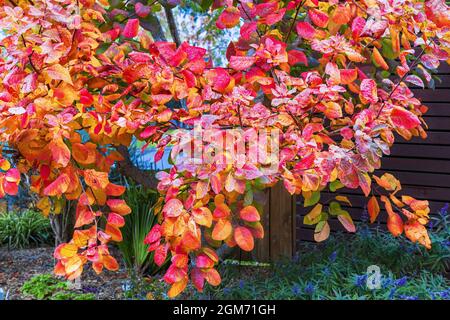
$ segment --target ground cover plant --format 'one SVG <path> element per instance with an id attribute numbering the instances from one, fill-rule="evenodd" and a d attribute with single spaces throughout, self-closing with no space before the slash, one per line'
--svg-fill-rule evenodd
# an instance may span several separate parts
<path id="1" fill-rule="evenodd" d="M 223 245 L 252 251 L 255 239 L 265 236 L 260 221 L 263 191 L 281 180 L 289 192 L 303 197 L 305 206 L 313 207 L 304 222 L 315 226 L 315 240 L 321 242 L 330 235 L 329 216 L 336 216 L 349 233 L 356 231 L 352 218 L 339 204 L 348 202 L 347 197 L 339 196 L 331 203 L 318 203 L 323 189 L 360 188 L 368 199 L 368 211 L 372 222 L 377 220 L 381 202 L 388 213 L 387 228 L 396 237 L 403 236 L 430 249 L 431 241 L 425 226 L 429 221 L 428 202 L 402 194 L 400 181 L 389 173 L 374 175 L 398 135 L 407 140 L 415 136 L 426 137 L 423 115 L 427 110 L 407 86 L 433 86 L 433 75 L 441 62 L 449 59 L 449 10 L 443 0 L 417 1 L 352 0 L 343 2 L 310 0 L 276 1 L 209 1 L 204 5 L 220 12 L 215 24 L 220 30 L 240 26 L 240 36 L 227 47 L 227 67 L 214 67 L 206 50 L 181 41 L 171 29 L 174 42 L 161 41 L 151 10 L 164 7 L 169 17 L 175 2 L 69 0 L 27 1 L 5 0 L 0 9 L 0 26 L 3 30 L 0 95 L 0 141 L 14 152 L 4 152 L 1 161 L 0 196 L 16 194 L 21 177 L 29 177 L 31 190 L 39 196 L 38 208 L 46 215 L 60 213 L 64 199 L 77 201 L 75 229 L 72 240 L 57 247 L 55 273 L 73 280 L 79 277 L 88 262 L 98 274 L 104 269 L 117 270 L 119 265 L 108 249 L 109 242 L 121 242 L 125 216 L 133 211 L 122 197 L 126 187 L 110 182 L 109 173 L 113 167 L 145 187 L 158 189 L 160 197 L 154 209 L 158 222 L 144 239 L 159 266 L 169 258 L 171 263 L 163 278 L 170 286 L 168 297 L 176 297 L 191 283 L 201 292 L 206 282 L 216 287 L 222 280 L 217 268 L 219 257 L 215 250 Z M 159 161 L 168 145 L 172 147 L 172 168 L 153 177 L 142 173 L 132 163 L 127 148 L 134 139 L 158 146 L 155 161 Z M 200 145 L 195 137 L 177 129 L 184 128 L 191 132 L 196 126 L 210 133 Z M 187 161 L 184 153 L 194 148 L 204 161 Z M 249 150 L 247 158 L 233 152 L 242 145 Z M 267 150 L 255 149 L 255 140 Z M 258 140 L 254 139 L 255 132 L 262 133 Z"/>
<path id="2" fill-rule="evenodd" d="M 18 249 L 36 246 L 49 245 L 53 244 L 53 237 L 49 220 L 43 216 L 40 212 L 29 210 L 18 212 L 13 211 L 5 213 L 0 213 L 0 246 L 5 246 L 10 249 Z"/>

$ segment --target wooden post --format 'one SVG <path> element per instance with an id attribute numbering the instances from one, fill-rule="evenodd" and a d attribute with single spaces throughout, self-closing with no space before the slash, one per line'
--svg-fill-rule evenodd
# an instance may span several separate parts
<path id="1" fill-rule="evenodd" d="M 285 189 L 281 182 L 267 191 L 267 200 L 262 218 L 262 222 L 265 230 L 265 239 L 257 240 L 254 255 L 256 261 L 264 262 L 275 261 L 281 258 L 289 258 L 293 256 L 295 252 L 296 231 L 295 210 L 295 197 L 291 196 Z"/>

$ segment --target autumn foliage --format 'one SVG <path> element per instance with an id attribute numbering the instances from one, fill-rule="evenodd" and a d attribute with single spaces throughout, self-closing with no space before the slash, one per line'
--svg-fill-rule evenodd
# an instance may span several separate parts
<path id="1" fill-rule="evenodd" d="M 190 279 L 199 291 L 208 283 L 216 286 L 222 281 L 215 267 L 219 261 L 215 249 L 224 244 L 252 251 L 255 239 L 265 235 L 260 220 L 261 206 L 260 201 L 263 190 L 281 181 L 291 194 L 301 195 L 311 209 L 304 222 L 315 226 L 316 241 L 327 239 L 330 229 L 327 218 L 335 215 L 349 232 L 356 231 L 351 216 L 339 205 L 349 200 L 341 195 L 329 204 L 319 204 L 320 190 L 359 187 L 369 199 L 367 205 L 371 222 L 376 220 L 382 205 L 388 213 L 388 228 L 394 236 L 404 236 L 429 248 L 431 244 L 425 227 L 429 213 L 428 202 L 401 195 L 401 183 L 388 173 L 378 177 L 372 173 L 381 166 L 381 157 L 388 154 L 397 134 L 406 140 L 416 136 L 426 137 L 423 115 L 427 109 L 413 94 L 407 84 L 423 87 L 429 83 L 440 62 L 449 60 L 450 22 L 449 11 L 443 0 L 355 0 L 339 1 L 297 0 L 289 1 L 215 0 L 210 10 L 222 10 L 216 22 L 218 28 L 240 27 L 240 38 L 230 43 L 227 51 L 228 67 L 213 67 L 206 50 L 184 43 L 156 42 L 140 24 L 155 2 L 130 2 L 125 13 L 106 0 L 11 0 L 1 1 L 0 26 L 4 31 L 0 64 L 0 141 L 18 152 L 13 168 L 6 158 L 0 159 L 0 196 L 17 194 L 21 173 L 30 177 L 31 190 L 40 196 L 38 207 L 46 214 L 60 212 L 63 198 L 77 201 L 76 230 L 70 243 L 61 244 L 55 251 L 55 273 L 73 279 L 80 276 L 86 263 L 90 262 L 95 271 L 116 270 L 119 266 L 108 250 L 108 242 L 122 240 L 123 216 L 133 213 L 121 196 L 126 188 L 110 182 L 108 174 L 114 164 L 123 159 L 118 147 L 130 145 L 132 139 L 157 144 L 157 161 L 172 140 L 172 130 L 182 124 L 188 128 L 199 122 L 205 127 L 224 128 L 262 128 L 279 130 L 279 163 L 276 172 L 267 174 L 262 169 L 271 159 L 257 166 L 247 163 L 185 165 L 176 162 L 171 171 L 158 172 L 160 199 L 155 209 L 159 223 L 149 233 L 145 241 L 155 253 L 155 263 L 160 265 L 171 256 L 171 264 L 163 278 L 171 285 L 169 297 L 182 293 Z M 173 101 L 184 102 L 178 107 L 168 106 Z"/>

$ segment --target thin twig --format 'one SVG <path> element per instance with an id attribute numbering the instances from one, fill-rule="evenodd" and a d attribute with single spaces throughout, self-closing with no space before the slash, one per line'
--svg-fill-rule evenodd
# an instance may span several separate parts
<path id="1" fill-rule="evenodd" d="M 286 36 L 284 41 L 287 42 L 296 22 L 297 18 L 301 8 L 306 0 L 303 0 L 298 6 L 296 10 L 296 12 L 293 20 L 289 30 Z"/>

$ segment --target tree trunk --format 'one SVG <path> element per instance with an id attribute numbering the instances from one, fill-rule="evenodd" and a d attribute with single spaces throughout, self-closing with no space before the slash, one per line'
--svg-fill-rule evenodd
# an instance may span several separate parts
<path id="1" fill-rule="evenodd" d="M 53 231 L 55 239 L 55 247 L 62 243 L 68 243 L 72 238 L 74 229 L 76 214 L 76 207 L 75 202 L 66 200 L 63 210 L 60 214 L 50 214 L 50 219 L 51 227 Z"/>
<path id="2" fill-rule="evenodd" d="M 155 177 L 140 169 L 133 164 L 131 160 L 129 152 L 127 146 L 122 146 L 117 147 L 117 151 L 121 154 L 124 159 L 123 161 L 118 162 L 118 169 L 121 174 L 131 179 L 137 183 L 148 189 L 156 189 L 158 181 Z"/>

